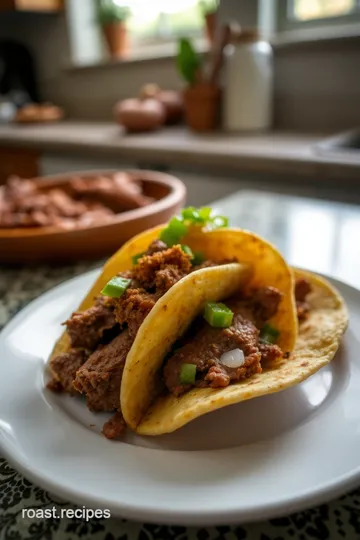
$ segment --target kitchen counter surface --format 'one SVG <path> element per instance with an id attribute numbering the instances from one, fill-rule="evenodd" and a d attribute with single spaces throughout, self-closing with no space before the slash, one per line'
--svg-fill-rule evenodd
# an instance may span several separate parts
<path id="1" fill-rule="evenodd" d="M 320 134 L 300 134 L 277 132 L 265 134 L 254 134 L 232 135 L 221 133 L 203 135 L 193 134 L 183 127 L 167 128 L 155 133 L 147 134 L 126 135 L 119 127 L 110 122 L 104 123 L 67 121 L 62 123 L 43 125 L 0 125 L 0 146 L 30 148 L 46 152 L 72 153 L 113 156 L 123 159 L 130 159 L 156 165 L 189 165 L 203 167 L 220 168 L 227 171 L 286 174 L 323 178 L 359 179 L 360 159 L 351 157 L 325 156 L 316 151 L 315 145 L 327 136 Z"/>

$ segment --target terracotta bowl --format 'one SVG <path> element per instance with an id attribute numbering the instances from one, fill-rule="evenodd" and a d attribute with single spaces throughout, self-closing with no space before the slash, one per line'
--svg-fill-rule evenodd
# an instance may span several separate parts
<path id="1" fill-rule="evenodd" d="M 118 214 L 109 222 L 88 227 L 78 228 L 74 230 L 64 230 L 56 227 L 0 229 L 0 263 L 31 263 L 52 262 L 65 263 L 88 259 L 95 259 L 111 255 L 128 239 L 145 230 L 165 222 L 183 206 L 186 196 L 186 188 L 180 180 L 170 175 L 158 172 L 136 170 L 127 172 L 142 183 L 142 187 L 144 194 L 155 199 L 150 205 Z M 40 180 L 51 188 L 64 186 L 73 175 L 89 178 L 116 172 L 117 171 L 102 171 L 80 172 L 45 177 Z"/>

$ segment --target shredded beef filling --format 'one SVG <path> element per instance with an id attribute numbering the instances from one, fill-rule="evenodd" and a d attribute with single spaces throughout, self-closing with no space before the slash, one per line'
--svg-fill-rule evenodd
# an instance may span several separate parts
<path id="1" fill-rule="evenodd" d="M 89 353 L 82 349 L 75 349 L 75 348 L 66 353 L 62 353 L 51 360 L 51 370 L 54 378 L 48 383 L 48 388 L 56 392 L 66 392 L 72 394 L 77 393 L 72 384 L 77 371 L 84 363 L 87 360 Z"/>
<path id="2" fill-rule="evenodd" d="M 307 317 L 310 310 L 310 306 L 306 299 L 308 294 L 313 290 L 309 281 L 303 278 L 296 279 L 295 288 L 295 294 L 297 310 L 297 314 L 299 322 L 306 320 Z"/>
<path id="3" fill-rule="evenodd" d="M 164 381 L 168 390 L 176 396 L 180 395 L 189 390 L 193 386 L 219 388 L 249 377 L 262 371 L 261 363 L 272 361 L 282 357 L 283 353 L 277 345 L 261 342 L 259 338 L 259 330 L 277 311 L 282 295 L 276 288 L 268 287 L 254 292 L 250 298 L 232 298 L 226 304 L 234 313 L 232 325 L 228 328 L 223 329 L 211 327 L 205 320 L 198 320 L 190 330 L 184 344 L 169 358 L 164 368 Z M 224 365 L 220 361 L 222 354 L 237 348 L 243 351 L 245 358 L 244 364 L 237 368 L 230 368 Z M 196 380 L 194 385 L 183 385 L 180 381 L 180 374 L 183 364 L 196 364 Z"/>
<path id="4" fill-rule="evenodd" d="M 107 331 L 112 329 L 116 326 L 116 321 L 113 307 L 110 304 L 104 297 L 98 297 L 96 301 L 95 305 L 85 311 L 73 313 L 70 319 L 65 322 L 68 334 L 70 338 L 72 347 L 81 347 L 91 351 L 95 349 Z"/>
<path id="5" fill-rule="evenodd" d="M 128 289 L 121 298 L 112 300 L 115 308 L 115 316 L 118 323 L 122 326 L 127 325 L 129 330 L 130 336 L 134 339 L 140 326 L 155 304 L 159 296 L 155 293 L 149 293 L 143 289 Z"/>
<path id="6" fill-rule="evenodd" d="M 121 412 L 117 411 L 103 426 L 102 432 L 105 437 L 109 439 L 114 439 L 122 435 L 122 434 L 126 429 L 126 424 Z"/>
<path id="7" fill-rule="evenodd" d="M 159 251 L 141 258 L 133 270 L 133 278 L 138 281 L 144 289 L 149 290 L 156 289 L 157 292 L 163 294 L 172 286 L 186 275 L 191 272 L 192 268 L 190 260 L 190 256 L 185 253 L 179 245 L 174 247 Z"/>
<path id="8" fill-rule="evenodd" d="M 112 411 L 118 408 L 119 404 L 120 385 L 126 357 L 132 345 L 133 339 L 130 335 L 127 328 L 108 344 L 99 346 L 95 352 L 91 354 L 86 362 L 77 371 L 73 385 L 76 390 L 86 395 L 87 404 L 89 409 L 93 411 Z"/>
<path id="9" fill-rule="evenodd" d="M 152 242 L 145 253 L 145 255 L 153 255 L 154 253 L 164 251 L 168 249 L 168 247 L 164 242 L 159 239 L 157 239 Z"/>
<path id="10" fill-rule="evenodd" d="M 156 240 L 149 247 L 144 256 L 132 270 L 122 272 L 118 275 L 131 280 L 130 286 L 120 298 L 97 298 L 94 306 L 83 312 L 75 312 L 65 324 L 73 348 L 67 353 L 60 354 L 52 360 L 50 365 L 54 380 L 48 386 L 55 391 L 65 391 L 72 394 L 79 392 L 85 395 L 88 408 L 93 411 L 118 411 L 104 426 L 103 432 L 106 437 L 113 438 L 121 434 L 125 427 L 121 414 L 118 410 L 121 380 L 126 357 L 136 336 L 138 329 L 157 301 L 171 286 L 193 270 L 189 255 L 185 254 L 179 246 L 168 248 L 161 240 Z"/>

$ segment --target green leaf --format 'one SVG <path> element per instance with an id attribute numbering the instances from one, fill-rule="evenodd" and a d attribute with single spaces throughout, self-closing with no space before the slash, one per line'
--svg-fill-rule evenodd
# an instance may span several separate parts
<path id="1" fill-rule="evenodd" d="M 200 0 L 199 5 L 204 17 L 205 16 L 214 13 L 218 10 L 218 0 Z"/>
<path id="2" fill-rule="evenodd" d="M 111 0 L 96 0 L 96 10 L 98 23 L 101 25 L 105 25 L 113 23 L 125 21 L 129 17 L 130 13 L 130 8 L 127 6 L 120 6 L 116 4 Z"/>
<path id="3" fill-rule="evenodd" d="M 197 72 L 201 66 L 201 60 L 199 56 L 196 52 L 190 40 L 186 38 L 181 38 L 178 45 L 177 64 L 178 69 L 182 77 L 190 84 L 194 84 L 196 77 Z"/>

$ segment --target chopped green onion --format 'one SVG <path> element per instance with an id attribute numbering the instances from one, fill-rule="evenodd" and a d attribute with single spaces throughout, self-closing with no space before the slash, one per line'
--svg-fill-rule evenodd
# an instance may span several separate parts
<path id="1" fill-rule="evenodd" d="M 200 225 L 207 226 L 211 229 L 215 229 L 224 227 L 228 227 L 229 221 L 227 217 L 223 216 L 212 216 L 212 207 L 206 207 L 196 208 L 194 207 L 183 208 L 180 216 L 173 217 L 169 222 L 166 228 L 163 229 L 160 234 L 160 238 L 168 247 L 172 247 L 173 245 L 178 244 L 188 231 L 188 227 L 192 225 Z"/>
<path id="2" fill-rule="evenodd" d="M 198 209 L 197 209 L 194 207 L 190 207 L 183 209 L 181 213 L 184 220 L 188 220 L 192 222 L 198 222 L 200 219 L 200 215 Z"/>
<path id="3" fill-rule="evenodd" d="M 211 207 L 201 207 L 198 211 L 200 217 L 203 222 L 206 222 L 210 220 L 212 209 Z"/>
<path id="4" fill-rule="evenodd" d="M 195 383 L 196 373 L 196 365 L 194 364 L 184 364 L 181 366 L 180 375 L 180 383 L 184 385 L 185 384 L 193 384 Z"/>
<path id="5" fill-rule="evenodd" d="M 211 216 L 212 209 L 209 207 L 205 207 L 197 208 L 193 207 L 189 207 L 182 210 L 181 214 L 184 220 L 188 221 L 192 223 L 199 223 L 204 224 L 210 220 Z"/>
<path id="6" fill-rule="evenodd" d="M 175 234 L 179 235 L 179 237 L 183 236 L 187 231 L 187 227 L 184 223 L 183 219 L 180 217 L 174 216 L 176 217 L 171 218 L 171 219 L 168 224 L 168 228 Z"/>
<path id="7" fill-rule="evenodd" d="M 260 333 L 260 339 L 268 343 L 275 344 L 280 334 L 280 331 L 270 325 L 270 324 L 266 323 L 262 329 Z"/>
<path id="8" fill-rule="evenodd" d="M 171 247 L 179 242 L 179 238 L 170 231 L 170 229 L 166 228 L 161 231 L 159 238 L 162 241 L 169 247 Z"/>
<path id="9" fill-rule="evenodd" d="M 180 239 L 187 233 L 188 228 L 184 222 L 182 217 L 173 217 L 169 222 L 167 227 L 161 231 L 160 235 L 160 239 L 166 244 L 170 247 L 175 244 L 179 243 Z"/>
<path id="10" fill-rule="evenodd" d="M 132 257 L 132 261 L 133 265 L 137 265 L 140 258 L 142 258 L 145 254 L 147 252 L 143 252 L 139 253 Z"/>
<path id="11" fill-rule="evenodd" d="M 229 220 L 226 216 L 222 216 L 218 215 L 220 216 L 215 216 L 212 220 L 212 221 L 211 225 L 213 229 L 224 228 L 229 226 Z"/>
<path id="12" fill-rule="evenodd" d="M 205 257 L 204 257 L 203 253 L 199 252 L 195 252 L 193 253 L 192 264 L 195 266 L 199 265 L 203 262 L 205 261 Z"/>
<path id="13" fill-rule="evenodd" d="M 129 286 L 131 282 L 131 279 L 121 278 L 123 277 L 114 276 L 105 286 L 101 292 L 102 295 L 117 298 L 121 297 Z"/>
<path id="14" fill-rule="evenodd" d="M 208 302 L 205 306 L 204 313 L 204 317 L 207 322 L 213 327 L 220 328 L 226 328 L 231 326 L 233 318 L 233 313 L 227 306 L 222 303 L 216 303 Z"/>
<path id="15" fill-rule="evenodd" d="M 193 260 L 194 256 L 194 255 L 190 247 L 182 244 L 181 247 L 182 251 L 186 254 L 190 256 L 191 260 Z"/>

